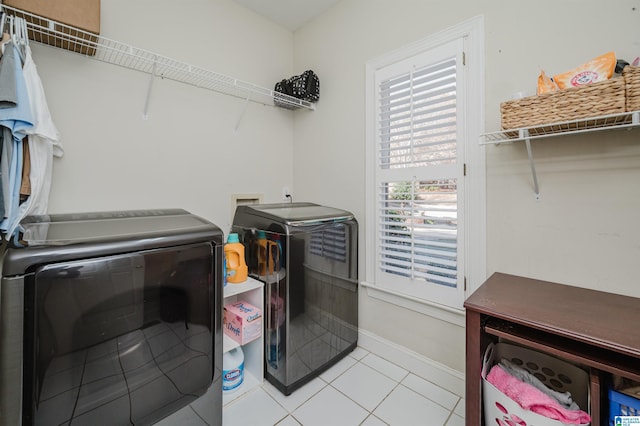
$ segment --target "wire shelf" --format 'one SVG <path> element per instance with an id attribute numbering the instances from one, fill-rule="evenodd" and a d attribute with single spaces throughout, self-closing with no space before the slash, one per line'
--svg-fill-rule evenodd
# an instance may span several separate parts
<path id="1" fill-rule="evenodd" d="M 640 126 L 640 111 L 630 112 L 601 116 L 556 123 L 502 131 L 487 133 L 481 136 L 481 144 L 496 144 L 508 142 L 513 142 L 545 138 L 562 135 L 591 132 L 603 130 L 632 128 Z"/>
<path id="2" fill-rule="evenodd" d="M 481 144 L 498 144 L 510 142 L 524 141 L 526 148 L 531 170 L 535 195 L 535 200 L 540 200 L 540 194 L 535 163 L 532 151 L 531 140 L 558 136 L 585 133 L 605 130 L 624 129 L 630 129 L 636 127 L 640 127 L 640 111 L 630 112 L 600 116 L 550 124 L 540 125 L 525 128 L 505 130 L 481 135 Z"/>
<path id="3" fill-rule="evenodd" d="M 292 97 L 284 94 L 173 59 L 70 26 L 12 7 L 0 4 L 1 8 L 9 14 L 26 20 L 29 40 L 74 52 L 92 59 L 194 86 L 268 105 L 276 105 L 291 109 L 304 108 L 314 110 L 316 106 L 310 102 Z"/>

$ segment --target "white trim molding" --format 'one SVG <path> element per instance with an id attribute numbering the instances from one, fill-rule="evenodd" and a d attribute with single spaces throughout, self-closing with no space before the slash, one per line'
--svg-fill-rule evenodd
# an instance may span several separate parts
<path id="1" fill-rule="evenodd" d="M 428 381 L 464 399 L 465 391 L 465 377 L 463 373 L 423 356 L 404 347 L 391 342 L 365 330 L 360 329 L 358 336 L 358 345 L 372 353 L 395 364 Z"/>
<path id="2" fill-rule="evenodd" d="M 375 103 L 376 86 L 375 75 L 376 71 L 407 58 L 437 47 L 457 38 L 462 38 L 464 42 L 465 85 L 466 89 L 462 101 L 465 117 L 465 181 L 464 200 L 458 200 L 463 209 L 460 213 L 464 220 L 463 229 L 465 241 L 460 254 L 460 272 L 464 272 L 464 299 L 472 293 L 487 279 L 486 257 L 486 179 L 484 146 L 479 143 L 484 130 L 484 88 L 485 68 L 484 16 L 477 16 L 461 23 L 368 61 L 365 68 L 365 138 L 366 142 L 365 155 L 366 166 L 365 171 L 365 225 L 363 230 L 365 245 L 363 286 L 369 296 L 459 325 L 464 325 L 464 315 L 457 310 L 462 311 L 462 301 L 458 300 L 449 307 L 439 304 L 440 300 L 423 300 L 397 292 L 389 291 L 388 283 L 376 282 L 377 263 L 375 246 L 376 236 L 376 144 L 371 142 L 376 140 Z"/>
<path id="3" fill-rule="evenodd" d="M 407 295 L 394 292 L 367 282 L 360 282 L 360 286 L 365 289 L 367 296 L 425 315 L 463 327 L 465 326 L 465 311 L 462 309 L 455 309 L 447 306 L 441 305 Z"/>

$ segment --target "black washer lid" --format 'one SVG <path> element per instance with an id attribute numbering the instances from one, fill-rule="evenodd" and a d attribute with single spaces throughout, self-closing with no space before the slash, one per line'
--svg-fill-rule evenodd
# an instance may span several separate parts
<path id="1" fill-rule="evenodd" d="M 26 217 L 21 223 L 23 231 L 23 240 L 30 246 L 40 246 L 63 245 L 91 242 L 101 242 L 144 237 L 148 237 L 158 234 L 171 234 L 211 229 L 213 224 L 182 209 L 167 209 L 165 210 L 142 210 L 78 213 L 31 216 Z"/>
<path id="2" fill-rule="evenodd" d="M 353 214 L 347 211 L 339 209 L 306 202 L 298 202 L 294 203 L 260 204 L 247 206 L 248 209 L 254 210 L 254 214 L 279 222 L 285 223 L 289 225 L 310 225 L 315 223 L 331 221 L 335 222 L 353 219 Z"/>
<path id="3" fill-rule="evenodd" d="M 3 277 L 23 274 L 31 268 L 41 264 L 89 258 L 193 244 L 206 243 L 221 247 L 223 243 L 223 233 L 216 225 L 186 211 L 179 209 L 141 210 L 31 216 L 22 220 L 23 238 L 20 245 L 11 240 L 4 253 L 2 272 Z"/>

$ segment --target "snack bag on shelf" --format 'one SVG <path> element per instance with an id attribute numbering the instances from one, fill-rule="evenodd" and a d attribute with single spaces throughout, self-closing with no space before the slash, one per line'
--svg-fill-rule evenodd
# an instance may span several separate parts
<path id="1" fill-rule="evenodd" d="M 608 52 L 570 71 L 555 75 L 553 79 L 560 89 L 584 85 L 606 80 L 612 77 L 616 64 L 615 52 Z"/>
<path id="2" fill-rule="evenodd" d="M 538 78 L 537 91 L 537 95 L 559 90 L 556 84 L 552 79 L 547 76 L 542 69 Z"/>

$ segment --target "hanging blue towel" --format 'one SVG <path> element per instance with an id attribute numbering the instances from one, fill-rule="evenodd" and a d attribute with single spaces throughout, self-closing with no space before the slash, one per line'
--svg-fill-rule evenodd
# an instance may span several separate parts
<path id="1" fill-rule="evenodd" d="M 19 205 L 19 193 L 22 176 L 23 159 L 22 154 L 22 141 L 25 135 L 25 131 L 33 126 L 33 120 L 22 69 L 22 64 L 18 57 L 17 47 L 11 42 L 6 45 L 2 61 L 2 67 L 9 67 L 9 71 L 13 69 L 15 76 L 16 107 L 0 108 L 0 125 L 10 129 L 12 136 L 12 149 L 8 150 L 4 147 L 3 152 L 11 151 L 11 158 L 2 157 L 2 162 L 8 161 L 8 176 L 2 175 L 3 187 L 8 189 L 8 193 L 4 193 L 5 201 L 5 218 L 0 224 L 0 230 L 6 231 L 9 220 L 17 213 Z M 0 85 L 4 84 L 0 80 Z M 9 142 L 5 140 L 5 144 Z"/>
<path id="2" fill-rule="evenodd" d="M 22 69 L 22 64 L 18 57 L 17 48 L 11 41 L 5 47 L 5 51 L 1 61 L 3 68 L 6 67 L 14 71 L 15 85 L 15 106 L 7 108 L 0 108 L 0 125 L 8 127 L 12 132 L 15 141 L 21 141 L 25 135 L 25 130 L 33 127 L 33 120 L 25 82 Z M 6 83 L 0 80 L 0 86 Z"/>

